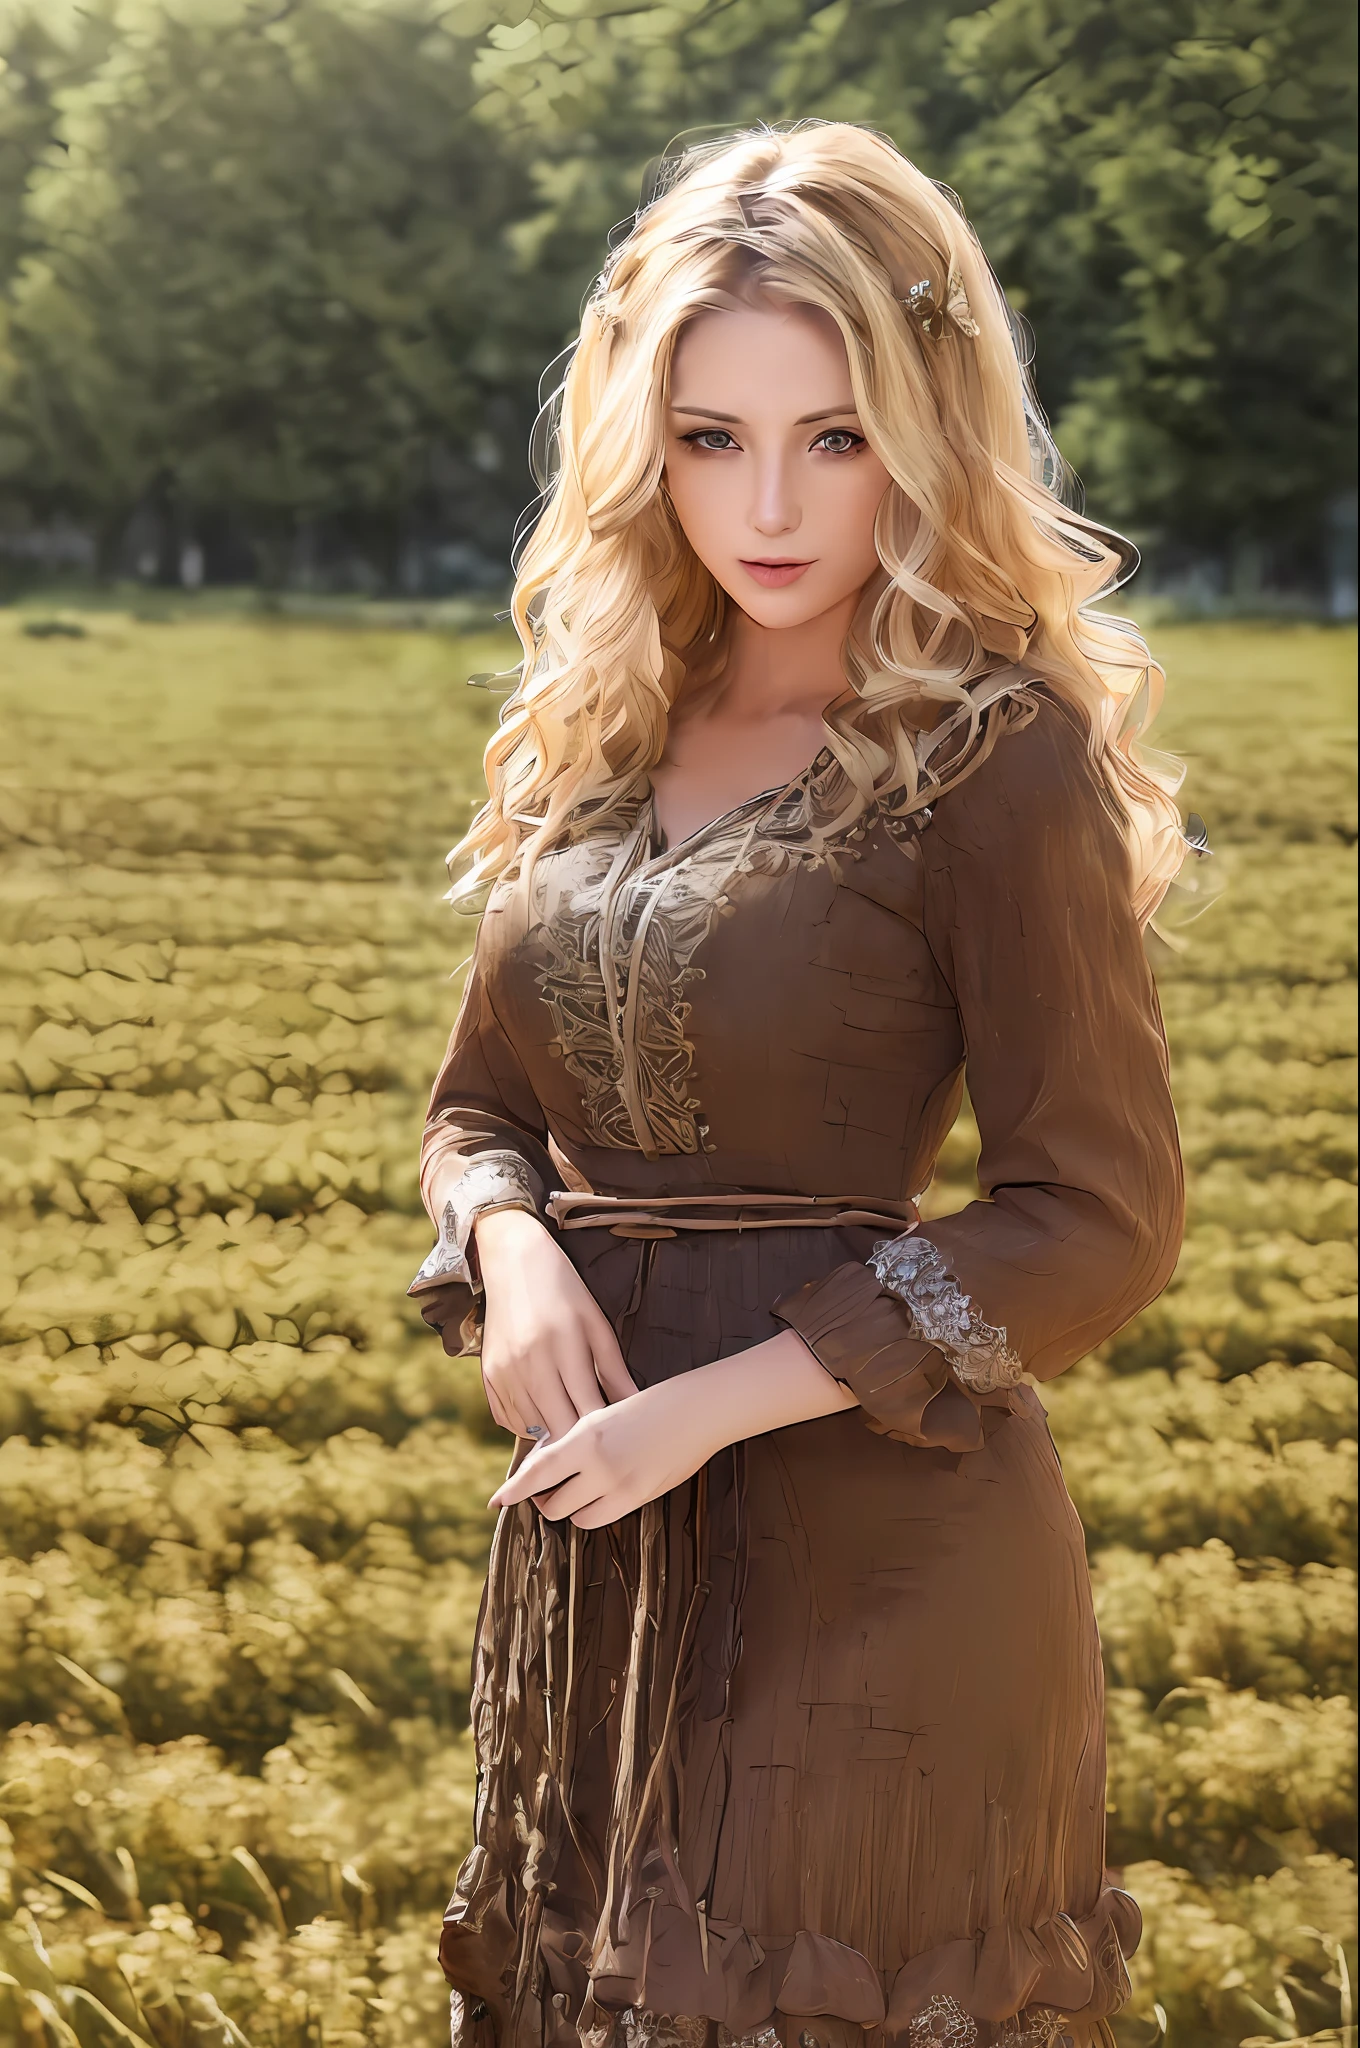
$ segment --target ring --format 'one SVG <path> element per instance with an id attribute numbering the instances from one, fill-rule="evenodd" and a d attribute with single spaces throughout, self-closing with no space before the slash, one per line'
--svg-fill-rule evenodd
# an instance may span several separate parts
<path id="1" fill-rule="evenodd" d="M 549 1437 L 549 1432 L 545 1425 L 538 1424 L 526 1425 L 526 1435 L 536 1441 Z"/>

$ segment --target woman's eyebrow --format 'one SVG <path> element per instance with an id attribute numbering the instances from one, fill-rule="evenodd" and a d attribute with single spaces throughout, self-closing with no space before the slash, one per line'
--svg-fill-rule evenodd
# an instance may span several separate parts
<path id="1" fill-rule="evenodd" d="M 700 417 L 721 421 L 727 424 L 743 424 L 739 416 L 727 414 L 716 409 L 673 405 L 669 410 L 680 415 Z M 857 413 L 857 406 L 851 402 L 799 417 L 795 424 L 799 425 L 816 423 L 829 418 L 852 416 Z"/>

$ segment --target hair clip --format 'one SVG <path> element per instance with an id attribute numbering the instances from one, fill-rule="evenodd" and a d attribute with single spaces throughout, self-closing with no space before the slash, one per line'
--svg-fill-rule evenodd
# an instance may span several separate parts
<path id="1" fill-rule="evenodd" d="M 962 278 L 957 270 L 950 270 L 944 305 L 939 304 L 931 279 L 921 279 L 909 289 L 902 301 L 905 310 L 933 340 L 941 339 L 950 325 L 969 338 L 976 338 L 981 330 L 972 313 Z"/>
<path id="2" fill-rule="evenodd" d="M 591 306 L 604 337 L 609 338 L 622 323 L 622 316 L 618 309 L 615 297 L 612 293 L 601 293 L 591 301 Z"/>

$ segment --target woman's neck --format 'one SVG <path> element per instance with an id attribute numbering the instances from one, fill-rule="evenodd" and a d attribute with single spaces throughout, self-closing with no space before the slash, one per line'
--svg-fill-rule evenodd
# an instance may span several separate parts
<path id="1" fill-rule="evenodd" d="M 801 713 L 818 715 L 846 691 L 847 683 L 843 665 L 843 650 L 858 601 L 856 596 L 803 625 L 778 630 L 764 627 L 737 610 L 730 623 L 727 658 L 716 686 L 714 707 L 725 717 L 740 720 Z"/>
<path id="2" fill-rule="evenodd" d="M 741 613 L 733 619 L 727 662 L 712 683 L 683 695 L 671 719 L 663 756 L 651 773 L 653 814 L 666 845 L 673 847 L 749 798 L 796 777 L 819 752 L 824 740 L 823 714 L 847 689 L 841 654 L 857 601 L 853 601 L 800 627 L 777 631 L 761 627 Z"/>

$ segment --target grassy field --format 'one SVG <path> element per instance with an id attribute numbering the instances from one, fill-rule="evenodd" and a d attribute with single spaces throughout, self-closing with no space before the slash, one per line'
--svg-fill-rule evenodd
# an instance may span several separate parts
<path id="1" fill-rule="evenodd" d="M 470 1827 L 466 1667 L 489 1525 L 482 1504 L 505 1460 L 468 1362 L 447 1362 L 402 1295 L 430 1239 L 414 1190 L 415 1137 L 473 931 L 441 903 L 441 857 L 467 817 L 495 701 L 461 682 L 502 655 L 473 636 L 86 612 L 76 635 L 3 613 L 2 925 L 0 1350 L 0 2042 L 88 2048 L 432 2048 L 447 2036 L 433 1932 Z M 1149 1923 L 1121 2044 L 1336 2040 L 1350 2020 L 1354 1723 L 1354 804 L 1349 765 L 1353 635 L 1244 625 L 1162 631 L 1172 688 L 1159 737 L 1191 758 L 1187 800 L 1209 820 L 1220 898 L 1174 952 L 1157 946 L 1192 1192 L 1191 1230 L 1173 1288 L 1138 1324 L 1047 1392 L 1070 1483 L 1088 1529 L 1111 1687 L 1111 1850 Z M 971 1149 L 961 1127 L 935 1205 L 966 1199 Z"/>

